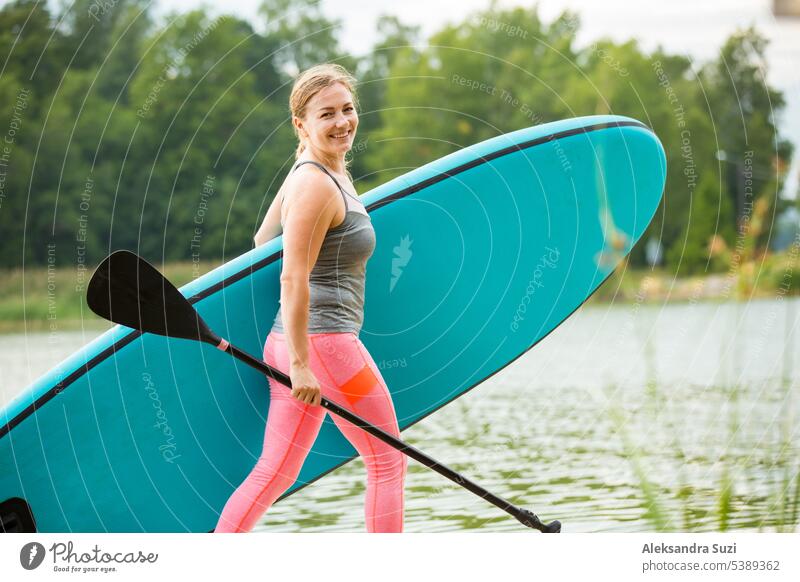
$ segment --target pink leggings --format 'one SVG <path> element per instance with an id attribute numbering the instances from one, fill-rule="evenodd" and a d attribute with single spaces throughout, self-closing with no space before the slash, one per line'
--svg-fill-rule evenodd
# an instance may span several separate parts
<path id="1" fill-rule="evenodd" d="M 304 461 L 316 438 L 326 413 L 323 407 L 304 404 L 292 397 L 288 387 L 269 379 L 271 399 L 262 453 L 253 470 L 227 501 L 214 532 L 242 532 L 251 530 L 262 515 L 295 481 Z M 399 429 L 390 394 L 377 366 L 355 333 L 311 333 L 309 337 L 310 367 L 320 383 L 322 395 L 393 435 L 399 437 Z M 401 532 L 403 525 L 403 486 L 406 469 L 405 455 L 353 425 L 332 414 L 333 421 L 363 459 L 367 470 L 367 485 L 365 509 L 366 527 L 369 532 Z M 264 350 L 264 361 L 283 372 L 289 369 L 288 347 L 284 334 L 273 332 L 268 337 Z"/>

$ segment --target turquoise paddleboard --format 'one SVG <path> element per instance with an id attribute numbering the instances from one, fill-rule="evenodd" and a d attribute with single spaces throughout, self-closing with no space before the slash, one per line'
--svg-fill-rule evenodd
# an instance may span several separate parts
<path id="1" fill-rule="evenodd" d="M 365 318 L 361 338 L 377 362 L 392 393 L 401 428 L 408 427 L 487 379 L 531 348 L 574 312 L 611 273 L 643 234 L 661 201 L 666 172 L 665 151 L 652 131 L 636 120 L 615 116 L 591 116 L 540 125 L 493 138 L 444 157 L 382 185 L 362 196 L 377 233 L 377 247 L 368 264 Z M 260 453 L 269 399 L 266 379 L 250 368 L 206 344 L 139 333 L 118 325 L 89 344 L 28 388 L 0 413 L 0 517 L 5 528 L 54 532 L 206 532 L 212 530 L 227 499 L 252 468 Z M 278 307 L 282 241 L 279 237 L 181 288 L 214 331 L 259 356 Z M 328 418 L 291 493 L 354 457 L 354 451 Z"/>

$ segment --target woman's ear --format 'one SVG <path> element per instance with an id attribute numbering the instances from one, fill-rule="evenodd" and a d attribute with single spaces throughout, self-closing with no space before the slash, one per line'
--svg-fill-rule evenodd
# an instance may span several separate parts
<path id="1" fill-rule="evenodd" d="M 296 129 L 299 136 L 303 137 L 307 137 L 307 133 L 303 126 L 302 120 L 296 116 L 292 116 L 292 122 Z"/>

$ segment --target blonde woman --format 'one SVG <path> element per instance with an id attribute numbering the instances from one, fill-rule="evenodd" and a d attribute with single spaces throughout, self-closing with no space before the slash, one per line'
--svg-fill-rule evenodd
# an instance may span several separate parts
<path id="1" fill-rule="evenodd" d="M 260 517 L 295 480 L 327 413 L 319 404 L 322 395 L 348 409 L 395 436 L 400 436 L 391 396 L 378 368 L 357 335 L 362 325 L 366 263 L 375 248 L 375 235 L 370 218 L 356 193 L 346 167 L 345 155 L 353 145 L 358 123 L 355 80 L 341 65 L 322 64 L 305 71 L 296 79 L 290 98 L 292 120 L 299 142 L 294 166 L 281 187 L 254 239 L 257 246 L 283 233 L 283 257 L 280 308 L 264 348 L 264 361 L 289 373 L 293 391 L 270 379 L 271 397 L 262 455 L 249 475 L 228 500 L 217 525 L 216 532 L 250 531 Z M 401 532 L 403 525 L 403 489 L 406 467 L 405 455 L 334 415 L 333 421 L 365 461 L 368 479 L 365 508 L 366 527 L 369 532 Z"/>

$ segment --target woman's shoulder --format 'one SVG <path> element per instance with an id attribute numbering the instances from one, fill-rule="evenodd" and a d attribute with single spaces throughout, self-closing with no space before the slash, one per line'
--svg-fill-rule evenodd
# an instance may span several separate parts
<path id="1" fill-rule="evenodd" d="M 291 171 L 282 185 L 282 189 L 284 193 L 284 199 L 290 196 L 297 198 L 300 197 L 307 198 L 309 197 L 326 199 L 333 195 L 338 195 L 338 188 L 332 179 L 322 171 L 316 168 L 311 164 L 304 164 Z"/>
<path id="2" fill-rule="evenodd" d="M 298 160 L 290 171 L 289 176 L 304 171 L 320 174 L 325 176 L 340 190 L 352 196 L 358 197 L 349 172 L 345 175 L 335 172 L 313 160 Z"/>

